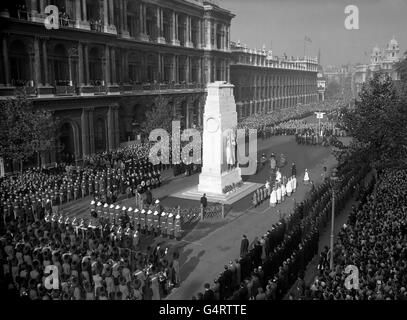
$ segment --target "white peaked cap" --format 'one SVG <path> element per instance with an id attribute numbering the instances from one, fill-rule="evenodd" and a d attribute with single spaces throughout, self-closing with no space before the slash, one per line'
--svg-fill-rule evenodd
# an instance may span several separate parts
<path id="1" fill-rule="evenodd" d="M 154 215 L 158 215 L 158 211 L 156 211 L 155 210 Z"/>
<path id="2" fill-rule="evenodd" d="M 110 209 L 114 209 L 115 208 L 114 204 L 111 204 L 110 207 Z"/>
<path id="3" fill-rule="evenodd" d="M 145 209 L 142 209 L 141 213 L 145 213 Z"/>
<path id="4" fill-rule="evenodd" d="M 96 204 L 95 203 L 95 201 L 93 200 L 89 203 L 92 205 Z"/>
<path id="5" fill-rule="evenodd" d="M 175 218 L 178 219 L 180 218 L 180 215 L 178 213 Z"/>
<path id="6" fill-rule="evenodd" d="M 103 207 L 105 208 L 109 207 L 109 206 L 106 202 Z"/>
<path id="7" fill-rule="evenodd" d="M 103 203 L 99 202 L 98 201 L 97 206 L 101 206 L 102 204 Z"/>
<path id="8" fill-rule="evenodd" d="M 166 214 L 167 213 L 163 212 L 162 211 L 161 216 L 165 216 Z"/>
<path id="9" fill-rule="evenodd" d="M 122 210 L 126 210 L 128 209 L 124 206 L 123 205 Z"/>
<path id="10" fill-rule="evenodd" d="M 133 212 L 139 212 L 139 209 L 137 208 L 133 210 L 135 211 Z"/>
<path id="11" fill-rule="evenodd" d="M 128 209 L 129 213 L 131 211 L 133 211 L 133 209 L 134 208 L 130 207 Z"/>
<path id="12" fill-rule="evenodd" d="M 172 216 L 173 218 L 173 214 L 171 213 L 167 216 L 171 218 Z"/>
<path id="13" fill-rule="evenodd" d="M 157 204 L 161 201 L 159 199 L 156 199 L 155 203 Z"/>
<path id="14" fill-rule="evenodd" d="M 115 209 L 120 209 L 120 206 L 118 205 L 116 205 Z"/>
<path id="15" fill-rule="evenodd" d="M 148 210 L 147 214 L 151 214 L 153 212 L 150 210 Z"/>

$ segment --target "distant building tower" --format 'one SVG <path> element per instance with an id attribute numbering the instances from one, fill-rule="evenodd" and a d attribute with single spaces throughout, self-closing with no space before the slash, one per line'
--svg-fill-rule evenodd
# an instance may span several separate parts
<path id="1" fill-rule="evenodd" d="M 398 62 L 399 60 L 399 55 L 400 49 L 397 40 L 393 37 L 389 42 L 386 49 L 385 48 L 386 55 L 386 59 L 387 61 Z"/>
<path id="2" fill-rule="evenodd" d="M 380 49 L 377 45 L 373 48 L 371 56 L 371 64 L 374 65 L 378 64 L 380 63 L 382 58 L 382 54 Z"/>

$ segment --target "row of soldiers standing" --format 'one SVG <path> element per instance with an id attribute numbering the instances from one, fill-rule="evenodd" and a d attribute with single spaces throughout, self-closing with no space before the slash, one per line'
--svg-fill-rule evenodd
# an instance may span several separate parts
<path id="1" fill-rule="evenodd" d="M 127 161 L 124 167 L 99 169 L 89 168 L 74 168 L 65 172 L 51 172 L 31 169 L 21 175 L 2 178 L 0 186 L 0 203 L 1 223 L 5 225 L 9 221 L 21 218 L 30 220 L 41 219 L 56 206 L 91 195 L 98 201 L 106 202 L 110 204 L 116 202 L 121 194 L 126 193 L 128 197 L 142 193 L 149 188 L 155 188 L 161 186 L 161 175 L 159 170 L 145 159 Z"/>

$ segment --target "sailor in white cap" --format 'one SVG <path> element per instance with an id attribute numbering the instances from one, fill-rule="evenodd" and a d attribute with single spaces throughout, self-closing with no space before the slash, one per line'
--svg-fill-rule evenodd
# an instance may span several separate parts
<path id="1" fill-rule="evenodd" d="M 167 234 L 166 227 L 167 229 L 167 215 L 164 211 L 161 213 L 160 222 L 160 227 L 161 235 L 164 236 Z"/>
<path id="2" fill-rule="evenodd" d="M 91 212 L 93 208 L 94 211 L 96 208 L 96 204 L 95 200 L 92 200 L 90 203 L 90 208 Z"/>
<path id="3" fill-rule="evenodd" d="M 132 218 L 133 228 L 135 230 L 139 230 L 139 214 L 140 214 L 138 209 L 136 208 L 135 208 L 132 214 Z"/>
<path id="4" fill-rule="evenodd" d="M 153 219 L 154 234 L 156 237 L 159 233 L 160 227 L 160 216 L 157 210 L 155 212 L 154 210 Z"/>
<path id="5" fill-rule="evenodd" d="M 151 233 L 153 229 L 153 220 L 152 213 L 154 213 L 150 210 L 148 210 L 147 213 L 147 229 L 148 233 Z"/>
<path id="6" fill-rule="evenodd" d="M 140 230 L 144 233 L 146 229 L 147 225 L 147 222 L 146 213 L 145 209 L 142 209 L 139 216 L 140 218 Z"/>
<path id="7" fill-rule="evenodd" d="M 181 217 L 178 213 L 175 217 L 174 226 L 174 237 L 178 239 L 179 238 L 181 237 Z"/>
<path id="8" fill-rule="evenodd" d="M 171 213 L 169 213 L 167 217 L 167 233 L 169 237 L 173 236 L 174 234 L 174 215 Z"/>
<path id="9" fill-rule="evenodd" d="M 115 216 L 114 223 L 117 224 L 119 223 L 120 213 L 121 215 L 121 209 L 120 205 L 116 205 L 115 210 Z"/>

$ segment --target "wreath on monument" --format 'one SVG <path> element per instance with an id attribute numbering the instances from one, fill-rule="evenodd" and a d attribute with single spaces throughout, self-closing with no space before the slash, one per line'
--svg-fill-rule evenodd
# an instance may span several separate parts
<path id="1" fill-rule="evenodd" d="M 222 190 L 223 193 L 225 194 L 236 191 L 238 189 L 243 185 L 243 181 L 242 180 L 238 181 L 240 182 L 234 183 L 230 185 L 225 186 Z"/>

